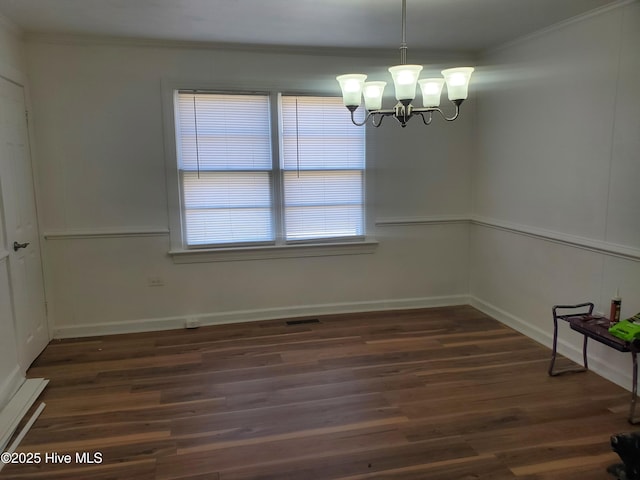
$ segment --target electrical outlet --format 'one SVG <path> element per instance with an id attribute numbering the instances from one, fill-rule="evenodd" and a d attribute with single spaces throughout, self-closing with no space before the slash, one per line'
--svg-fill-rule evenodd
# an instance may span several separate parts
<path id="1" fill-rule="evenodd" d="M 164 286 L 164 279 L 158 276 L 148 277 L 148 285 L 149 287 L 153 287 Z"/>
<path id="2" fill-rule="evenodd" d="M 185 328 L 188 329 L 194 329 L 200 327 L 201 324 L 199 319 L 196 317 L 187 317 L 185 320 Z"/>

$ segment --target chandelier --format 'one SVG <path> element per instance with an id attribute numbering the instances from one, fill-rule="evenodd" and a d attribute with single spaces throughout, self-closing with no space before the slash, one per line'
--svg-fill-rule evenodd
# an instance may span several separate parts
<path id="1" fill-rule="evenodd" d="M 370 118 L 371 124 L 376 127 L 380 126 L 385 117 L 392 116 L 405 128 L 411 118 L 416 115 L 420 116 L 426 126 L 432 122 L 433 112 L 437 112 L 447 121 L 452 121 L 458 118 L 460 106 L 467 97 L 469 81 L 474 68 L 470 67 L 453 68 L 442 70 L 442 77 L 417 80 L 423 67 L 419 65 L 406 65 L 407 46 L 406 41 L 406 0 L 402 0 L 402 42 L 400 48 L 400 64 L 389 68 L 394 84 L 397 103 L 393 109 L 382 109 L 382 99 L 386 82 L 382 81 L 365 82 L 367 75 L 361 74 L 344 74 L 336 77 L 342 90 L 343 102 L 350 112 L 352 122 L 358 126 L 364 126 Z M 455 107 L 455 111 L 450 118 L 439 108 L 442 89 L 446 82 L 448 97 Z M 353 114 L 359 106 L 363 95 L 367 114 L 362 122 L 357 122 Z M 420 86 L 422 95 L 423 107 L 414 107 L 411 102 L 416 98 L 416 83 Z"/>

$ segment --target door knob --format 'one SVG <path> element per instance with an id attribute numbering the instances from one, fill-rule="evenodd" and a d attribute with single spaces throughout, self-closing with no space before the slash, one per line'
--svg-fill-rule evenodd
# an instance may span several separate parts
<path id="1" fill-rule="evenodd" d="M 26 248 L 29 244 L 28 242 L 22 243 L 22 244 L 15 241 L 14 240 L 13 247 L 14 251 L 18 252 L 17 251 L 22 248 Z"/>

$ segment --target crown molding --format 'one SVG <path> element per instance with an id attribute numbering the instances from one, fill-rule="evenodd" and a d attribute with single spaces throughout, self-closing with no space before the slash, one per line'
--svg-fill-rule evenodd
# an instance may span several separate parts
<path id="1" fill-rule="evenodd" d="M 32 43 L 54 44 L 88 46 L 123 46 L 145 48 L 164 48 L 206 50 L 241 51 L 257 53 L 269 53 L 299 55 L 355 57 L 393 59 L 398 57 L 397 48 L 368 48 L 338 47 L 306 46 L 293 46 L 270 44 L 250 44 L 214 42 L 140 38 L 132 37 L 123 37 L 100 35 L 42 33 L 28 32 L 25 36 L 25 41 Z M 471 60 L 477 58 L 477 52 L 462 50 L 435 50 L 412 48 L 412 56 L 428 58 L 430 62 L 448 62 L 454 59 L 466 59 Z"/>
<path id="2" fill-rule="evenodd" d="M 3 28 L 20 39 L 23 39 L 25 33 L 22 28 L 21 28 L 16 24 L 8 18 L 1 13 L 0 14 L 0 28 Z"/>
<path id="3" fill-rule="evenodd" d="M 638 0 L 618 0 L 618 1 L 597 8 L 579 15 L 561 21 L 536 31 L 509 41 L 501 45 L 480 51 L 481 56 L 493 55 L 544 36 L 567 27 L 573 24 L 582 22 L 586 20 L 606 13 L 638 2 Z"/>

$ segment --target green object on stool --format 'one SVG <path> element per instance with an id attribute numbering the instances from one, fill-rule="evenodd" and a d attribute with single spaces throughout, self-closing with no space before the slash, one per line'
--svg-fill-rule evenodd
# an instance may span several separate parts
<path id="1" fill-rule="evenodd" d="M 636 339 L 640 339 L 640 323 L 634 323 L 631 319 L 627 319 L 619 322 L 610 327 L 608 331 L 613 335 L 626 341 L 630 342 Z"/>

